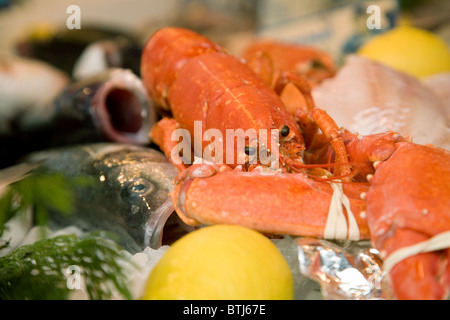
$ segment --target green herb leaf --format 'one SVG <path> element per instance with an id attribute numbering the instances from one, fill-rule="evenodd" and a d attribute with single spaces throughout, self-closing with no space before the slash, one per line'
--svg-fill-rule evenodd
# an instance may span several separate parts
<path id="1" fill-rule="evenodd" d="M 29 208 L 33 208 L 34 219 L 36 224 L 42 226 L 47 223 L 50 210 L 65 215 L 71 214 L 74 208 L 75 196 L 75 188 L 86 186 L 94 182 L 89 176 L 71 177 L 67 177 L 60 173 L 49 173 L 33 172 L 20 180 L 9 185 L 4 195 L 0 200 L 0 237 L 3 233 L 7 222 L 16 215 L 25 213 Z"/>
<path id="2" fill-rule="evenodd" d="M 81 277 L 86 285 L 86 290 L 90 299 L 108 299 L 116 292 L 126 299 L 133 299 L 127 287 L 127 278 L 123 267 L 128 261 L 128 256 L 112 241 L 105 238 L 91 235 L 79 239 L 74 235 L 65 235 L 39 241 L 33 244 L 20 247 L 4 257 L 0 257 L 0 299 L 67 299 L 71 290 L 76 289 L 69 284 L 75 277 Z M 72 270 L 79 271 L 79 274 L 72 274 Z"/>

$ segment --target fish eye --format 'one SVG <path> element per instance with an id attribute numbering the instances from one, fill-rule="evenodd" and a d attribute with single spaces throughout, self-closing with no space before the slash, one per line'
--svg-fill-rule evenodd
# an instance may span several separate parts
<path id="1" fill-rule="evenodd" d="M 127 191 L 131 194 L 141 195 L 151 193 L 155 188 L 155 186 L 149 181 L 141 178 L 136 180 L 129 183 L 126 187 Z"/>

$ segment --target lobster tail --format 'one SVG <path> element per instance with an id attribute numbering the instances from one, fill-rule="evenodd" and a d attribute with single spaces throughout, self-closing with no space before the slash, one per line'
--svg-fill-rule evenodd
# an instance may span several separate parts
<path id="1" fill-rule="evenodd" d="M 155 100 L 159 106 L 166 110 L 170 110 L 167 101 L 168 88 L 172 85 L 177 73 L 188 59 L 205 53 L 214 52 L 224 52 L 224 49 L 207 38 L 187 29 L 177 28 L 163 28 L 152 35 L 146 44 L 143 50 L 141 68 L 142 79 L 149 93 Z"/>

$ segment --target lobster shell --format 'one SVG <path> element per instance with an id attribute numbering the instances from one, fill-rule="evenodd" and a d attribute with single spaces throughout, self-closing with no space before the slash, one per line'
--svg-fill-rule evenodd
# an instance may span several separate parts
<path id="1" fill-rule="evenodd" d="M 271 131 L 286 126 L 290 128 L 289 142 L 295 145 L 289 156 L 301 161 L 301 154 L 304 147 L 304 141 L 298 125 L 292 114 L 287 111 L 279 96 L 241 60 L 229 54 L 206 38 L 191 31 L 177 28 L 165 28 L 155 33 L 149 40 L 144 48 L 142 60 L 142 74 L 144 83 L 151 95 L 163 106 L 170 106 L 171 113 L 181 128 L 187 129 L 195 141 L 203 141 L 203 151 L 210 142 L 204 139 L 204 132 L 209 129 L 217 129 L 223 136 L 223 162 L 230 150 L 227 146 L 235 147 L 235 138 L 231 141 L 225 141 L 226 130 L 230 129 L 234 130 L 235 136 L 243 142 L 249 136 L 245 133 L 249 129 L 255 130 L 256 140 L 262 141 L 268 151 L 278 149 L 278 145 L 272 146 Z M 244 150 L 235 150 L 233 147 L 234 161 L 226 162 L 232 167 L 243 163 L 237 161 L 238 153 L 244 154 Z M 196 120 L 202 123 L 202 131 L 197 133 L 194 129 Z M 268 138 L 262 138 L 259 130 L 264 130 Z M 245 143 L 251 145 L 253 141 Z"/>
<path id="2" fill-rule="evenodd" d="M 304 173 L 281 173 L 268 175 L 257 171 L 247 172 L 240 172 L 236 170 L 218 170 L 218 172 L 208 172 L 209 176 L 202 178 L 191 176 L 186 177 L 176 184 L 171 196 L 175 204 L 178 215 L 188 224 L 239 224 L 269 234 L 286 234 L 303 236 L 324 237 L 333 195 L 333 190 L 330 183 L 317 181 L 309 178 Z M 342 187 L 345 194 L 349 200 L 351 210 L 358 226 L 360 239 L 368 239 L 370 234 L 366 220 L 360 213 L 365 211 L 367 202 L 359 197 L 368 190 L 369 185 L 365 184 L 352 183 L 348 184 L 344 183 Z M 209 169 L 207 164 L 200 167 L 194 166 L 188 169 L 192 172 Z M 343 235 L 342 239 L 347 239 L 350 228 Z M 349 212 L 345 211 L 346 216 L 348 221 Z"/>
<path id="3" fill-rule="evenodd" d="M 204 53 L 213 52 L 225 52 L 223 48 L 207 38 L 187 29 L 179 28 L 163 28 L 153 34 L 146 44 L 143 50 L 141 62 L 141 72 L 143 82 L 149 93 L 159 106 L 166 110 L 170 110 L 167 100 L 167 96 L 168 90 L 177 76 L 177 73 L 190 58 Z"/>
<path id="4" fill-rule="evenodd" d="M 377 166 L 376 173 L 371 181 L 371 188 L 367 195 L 367 219 L 371 232 L 371 238 L 374 245 L 388 257 L 393 252 L 403 247 L 412 245 L 449 230 L 450 222 L 450 151 L 429 145 L 421 145 L 405 142 L 396 143 L 397 148 L 390 158 Z M 448 282 L 450 274 L 449 267 L 444 271 L 449 258 L 447 249 L 447 254 L 443 256 L 441 251 L 416 254 L 403 260 L 396 264 L 391 270 L 389 274 L 397 299 L 444 299 L 450 287 Z"/>

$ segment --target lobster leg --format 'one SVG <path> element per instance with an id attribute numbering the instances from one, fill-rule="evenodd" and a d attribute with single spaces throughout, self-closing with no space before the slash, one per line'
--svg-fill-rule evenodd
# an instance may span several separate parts
<path id="1" fill-rule="evenodd" d="M 197 174 L 189 174 L 183 173 L 183 178 L 179 179 L 171 195 L 178 214 L 183 221 L 188 224 L 237 224 L 258 230 L 267 234 L 285 234 L 333 238 L 368 238 L 369 232 L 365 219 L 359 214 L 365 211 L 366 204 L 360 195 L 368 191 L 368 184 L 349 184 L 322 182 L 311 180 L 304 174 L 265 174 L 257 171 L 245 172 L 225 169 L 214 173 L 209 165 L 194 165 L 188 168 L 189 172 L 205 172 L 203 179 Z M 334 210 L 340 211 L 341 215 L 333 221 Z M 352 221 L 358 225 L 358 232 L 352 231 Z M 334 189 L 344 190 L 341 194 Z"/>
<path id="2" fill-rule="evenodd" d="M 280 73 L 275 82 L 273 86 L 275 92 L 280 96 L 288 84 L 294 85 L 302 94 L 305 101 L 305 104 L 295 108 L 292 112 L 298 122 L 304 123 L 308 114 L 315 106 L 310 85 L 307 80 L 300 76 L 292 72 L 286 71 Z"/>
<path id="3" fill-rule="evenodd" d="M 324 110 L 320 109 L 313 109 L 311 112 L 314 121 L 319 127 L 325 136 L 330 142 L 330 144 L 334 151 L 336 156 L 336 161 L 334 161 L 340 165 L 335 168 L 335 176 L 342 176 L 342 180 L 345 182 L 351 182 L 352 178 L 350 174 L 352 172 L 347 155 L 347 151 L 342 138 L 340 134 L 340 129 L 334 121 Z"/>
<path id="4" fill-rule="evenodd" d="M 255 60 L 262 59 L 266 61 L 269 57 L 274 70 L 287 71 L 293 72 L 307 79 L 311 86 L 315 86 L 328 78 L 333 77 L 336 72 L 336 67 L 332 57 L 327 53 L 316 48 L 299 44 L 287 43 L 272 41 L 256 41 L 243 51 L 242 57 L 247 60 L 251 67 L 255 65 Z M 258 68 L 260 65 L 256 64 Z"/>
<path id="5" fill-rule="evenodd" d="M 152 127 L 150 134 L 152 141 L 159 146 L 166 156 L 175 166 L 179 171 L 183 171 L 187 168 L 188 164 L 192 163 L 191 159 L 192 157 L 191 155 L 181 154 L 178 148 L 179 144 L 177 140 L 172 138 L 174 131 L 180 128 L 176 120 L 167 118 L 163 118 Z M 183 143 L 186 143 L 185 147 L 181 150 L 190 150 L 190 141 L 187 141 L 188 137 L 184 137 Z"/>
<path id="6" fill-rule="evenodd" d="M 351 176 L 355 182 L 367 182 L 375 172 L 375 167 L 380 163 L 388 159 L 396 150 L 396 143 L 409 141 L 397 132 L 392 131 L 364 136 L 351 133 L 345 130 L 339 129 L 332 119 L 324 112 L 319 109 L 315 109 L 316 114 L 315 116 L 317 123 L 321 123 L 321 128 L 327 140 L 313 148 L 309 149 L 305 156 L 305 163 L 347 163 L 344 155 L 340 155 L 339 152 L 348 154 L 348 168 L 352 169 Z M 340 143 L 341 139 L 345 145 L 343 149 Z M 345 169 L 347 174 L 349 169 Z"/>
<path id="7" fill-rule="evenodd" d="M 293 116 L 302 129 L 306 136 L 314 137 L 318 128 L 313 121 L 308 117 L 309 113 L 315 106 L 312 94 L 311 86 L 307 79 L 292 71 L 275 69 L 273 64 L 272 57 L 267 53 L 263 51 L 257 51 L 246 58 L 246 64 L 267 84 L 279 95 L 284 103 L 286 108 Z"/>
<path id="8" fill-rule="evenodd" d="M 335 171 L 335 175 L 340 177 L 345 182 L 351 182 L 351 169 L 348 158 L 346 149 L 340 133 L 342 131 L 334 121 L 324 110 L 316 108 L 311 91 L 311 87 L 308 81 L 304 78 L 293 72 L 285 71 L 280 73 L 274 84 L 274 91 L 280 96 L 288 84 L 293 84 L 302 95 L 305 101 L 305 105 L 299 104 L 294 110 L 290 110 L 302 129 L 306 144 L 309 147 L 314 144 L 316 137 L 318 137 L 318 129 L 320 129 L 332 147 L 336 155 L 336 161 L 339 165 Z"/>
<path id="9" fill-rule="evenodd" d="M 246 58 L 246 63 L 264 82 L 270 86 L 274 86 L 272 83 L 274 79 L 274 68 L 272 58 L 267 53 L 263 52 L 258 52 Z"/>

